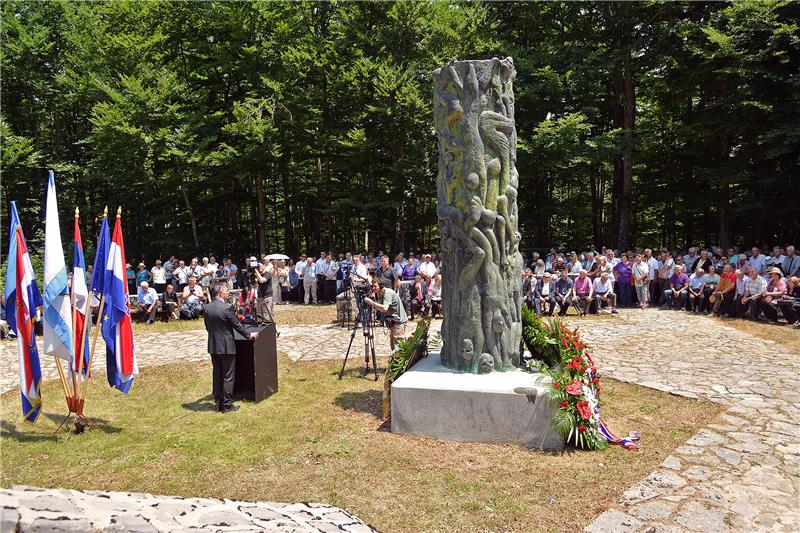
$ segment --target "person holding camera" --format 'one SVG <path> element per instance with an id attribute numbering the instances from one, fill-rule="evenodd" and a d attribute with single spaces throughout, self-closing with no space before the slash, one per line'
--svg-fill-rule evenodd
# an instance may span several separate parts
<path id="1" fill-rule="evenodd" d="M 396 344 L 396 339 L 404 330 L 407 319 L 406 313 L 399 296 L 394 290 L 385 287 L 379 277 L 374 277 L 371 282 L 372 292 L 376 299 L 366 297 L 363 302 L 369 305 L 378 312 L 383 313 L 386 318 L 386 324 L 389 330 L 390 344 L 390 348 L 394 351 Z"/>
<path id="2" fill-rule="evenodd" d="M 256 318 L 259 322 L 266 323 L 274 323 L 273 290 L 272 275 L 269 264 L 258 264 L 257 268 L 254 269 L 254 273 L 257 284 L 257 297 L 255 305 L 255 310 Z"/>

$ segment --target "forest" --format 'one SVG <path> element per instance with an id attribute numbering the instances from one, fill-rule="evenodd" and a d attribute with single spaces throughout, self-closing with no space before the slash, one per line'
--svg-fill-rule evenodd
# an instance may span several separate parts
<path id="1" fill-rule="evenodd" d="M 56 173 L 64 241 L 69 244 L 74 208 L 80 207 L 83 236 L 90 252 L 104 206 L 122 207 L 128 257 L 149 260 L 165 255 L 234 254 L 361 249 L 368 229 L 370 250 L 436 250 L 439 246 L 436 222 L 436 137 L 433 127 L 433 70 L 453 59 L 512 57 L 517 68 L 516 90 L 521 249 L 652 246 L 786 244 L 800 239 L 800 2 L 780 1 L 694 2 L 169 2 L 165 1 L 43 2 L 3 1 L 0 57 L 1 219 L 7 229 L 9 200 L 16 200 L 31 249 L 41 249 L 47 169 Z"/>

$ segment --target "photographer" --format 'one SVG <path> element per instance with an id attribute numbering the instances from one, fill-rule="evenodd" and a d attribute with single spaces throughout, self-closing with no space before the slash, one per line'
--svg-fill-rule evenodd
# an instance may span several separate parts
<path id="1" fill-rule="evenodd" d="M 375 277 L 372 281 L 372 294 L 376 297 L 376 301 L 368 297 L 363 301 L 378 312 L 383 313 L 386 317 L 390 340 L 390 348 L 394 351 L 397 336 L 403 333 L 407 321 L 407 317 L 403 306 L 397 293 L 393 290 L 385 287 L 379 278 Z"/>
<path id="2" fill-rule="evenodd" d="M 254 270 L 255 279 L 257 283 L 257 296 L 255 308 L 256 319 L 260 322 L 265 323 L 274 323 L 273 302 L 273 294 L 272 275 L 268 264 L 260 264 Z"/>

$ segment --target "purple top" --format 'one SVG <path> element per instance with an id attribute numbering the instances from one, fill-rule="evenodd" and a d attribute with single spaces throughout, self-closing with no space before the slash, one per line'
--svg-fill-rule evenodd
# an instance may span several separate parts
<path id="1" fill-rule="evenodd" d="M 407 281 L 414 280 L 416 275 L 416 270 L 417 270 L 415 265 L 410 266 L 406 263 L 403 267 L 402 278 L 403 281 Z"/>
<path id="2" fill-rule="evenodd" d="M 618 283 L 629 285 L 631 284 L 631 271 L 632 263 L 626 263 L 620 262 L 612 269 L 616 275 L 616 279 Z"/>
<path id="3" fill-rule="evenodd" d="M 682 289 L 689 279 L 687 275 L 683 273 L 679 274 L 673 274 L 669 279 L 671 287 L 678 289 Z"/>
<path id="4" fill-rule="evenodd" d="M 574 280 L 574 287 L 576 295 L 585 295 L 589 294 L 591 282 L 589 278 L 587 277 L 582 280 L 580 277 L 579 277 Z"/>

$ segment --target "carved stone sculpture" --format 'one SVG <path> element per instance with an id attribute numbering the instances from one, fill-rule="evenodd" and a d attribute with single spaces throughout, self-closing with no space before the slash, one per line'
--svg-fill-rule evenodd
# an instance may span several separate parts
<path id="1" fill-rule="evenodd" d="M 519 365 L 521 341 L 521 276 L 522 260 L 519 248 L 517 193 L 519 178 L 516 168 L 516 139 L 513 84 L 516 72 L 511 58 L 494 60 L 453 61 L 434 72 L 434 123 L 438 135 L 439 159 L 437 182 L 437 210 L 443 258 L 442 277 L 443 326 L 441 360 L 446 367 L 473 373 L 485 373 L 491 369 L 486 356 L 492 357 L 494 370 L 510 369 Z"/>

